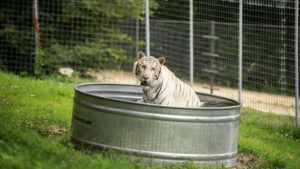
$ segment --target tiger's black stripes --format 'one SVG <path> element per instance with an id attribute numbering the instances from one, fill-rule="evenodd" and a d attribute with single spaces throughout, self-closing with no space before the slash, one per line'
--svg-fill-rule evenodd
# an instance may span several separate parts
<path id="1" fill-rule="evenodd" d="M 179 90 L 180 94 L 182 89 L 181 88 L 181 84 L 179 84 Z"/>
<path id="2" fill-rule="evenodd" d="M 146 101 L 143 96 L 143 100 L 146 104 Z"/>
<path id="3" fill-rule="evenodd" d="M 135 70 L 136 74 L 135 72 L 136 75 L 140 75 L 140 73 L 139 66 L 136 66 L 136 72 Z"/>
<path id="4" fill-rule="evenodd" d="M 156 95 L 154 99 L 150 100 L 151 102 L 155 101 L 158 97 L 161 91 L 162 87 L 160 87 L 160 88 Z M 162 85 L 163 84 L 159 85 L 162 86 Z"/>
<path id="5" fill-rule="evenodd" d="M 189 99 L 186 106 L 188 106 L 191 99 Z M 188 93 L 187 98 L 189 98 L 190 94 L 191 93 Z"/>
<path id="6" fill-rule="evenodd" d="M 147 91 L 144 89 L 143 88 L 143 92 L 146 97 L 149 97 L 147 95 Z"/>
<path id="7" fill-rule="evenodd" d="M 165 85 L 165 87 L 161 93 L 164 93 L 167 87 L 167 85 Z"/>
<path id="8" fill-rule="evenodd" d="M 161 73 L 161 69 L 160 67 L 159 72 L 157 78 L 157 80 L 160 75 Z"/>
<path id="9" fill-rule="evenodd" d="M 163 84 L 160 84 L 153 93 L 157 93 L 155 92 L 159 93 L 160 92 L 156 92 L 161 89 L 162 85 Z"/>
<path id="10" fill-rule="evenodd" d="M 166 95 L 159 104 L 162 104 L 167 97 L 169 95 Z"/>

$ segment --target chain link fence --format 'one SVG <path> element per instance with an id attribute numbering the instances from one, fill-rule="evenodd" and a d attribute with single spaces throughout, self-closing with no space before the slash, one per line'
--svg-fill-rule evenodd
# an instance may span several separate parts
<path id="1" fill-rule="evenodd" d="M 295 92 L 295 52 L 294 41 L 298 38 L 295 34 L 295 1 L 287 0 L 259 1 L 254 1 L 249 0 L 244 1 L 243 12 L 243 85 L 244 90 L 243 95 L 245 106 L 266 112 L 295 116 L 296 107 L 295 102 L 296 93 Z M 279 123 L 283 123 L 284 119 L 275 119 L 279 117 L 274 115 L 273 120 Z M 294 126 L 296 121 L 292 120 L 288 122 Z"/>
<path id="2" fill-rule="evenodd" d="M 47 0 L 43 1 L 35 0 L 12 0 L 0 2 L 0 69 L 11 72 L 41 76 L 57 73 L 58 69 L 62 67 L 71 67 L 80 76 L 89 70 L 117 69 L 130 72 L 138 50 L 146 51 L 146 10 L 145 0 L 91 0 L 87 1 L 79 0 Z M 243 42 L 242 81 L 243 89 L 241 97 L 244 107 L 249 107 L 256 110 L 291 116 L 295 116 L 296 107 L 295 100 L 298 95 L 296 89 L 297 60 L 295 56 L 295 45 L 298 38 L 295 34 L 296 29 L 295 24 L 295 4 L 295 0 L 243 0 Z M 192 4 L 193 12 L 193 36 L 193 86 L 195 90 L 224 96 L 239 100 L 239 44 L 240 0 L 194 0 Z M 176 75 L 184 80 L 188 81 L 191 73 L 190 52 L 190 0 L 163 1 L 149 0 L 149 12 L 150 54 L 156 57 L 166 56 L 166 64 Z M 290 124 L 295 125 L 294 119 Z"/>

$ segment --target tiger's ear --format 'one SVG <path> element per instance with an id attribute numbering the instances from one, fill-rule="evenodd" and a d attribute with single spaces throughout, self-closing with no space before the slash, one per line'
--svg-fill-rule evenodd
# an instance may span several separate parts
<path id="1" fill-rule="evenodd" d="M 162 65 L 165 63 L 165 57 L 162 57 L 158 58 L 159 63 Z"/>
<path id="2" fill-rule="evenodd" d="M 144 57 L 145 57 L 145 54 L 141 51 L 139 51 L 137 55 L 139 60 Z"/>

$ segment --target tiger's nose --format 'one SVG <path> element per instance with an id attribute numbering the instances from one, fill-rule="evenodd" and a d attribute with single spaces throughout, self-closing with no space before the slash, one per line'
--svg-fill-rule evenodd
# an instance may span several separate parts
<path id="1" fill-rule="evenodd" d="M 145 76 L 143 76 L 143 78 L 145 81 L 149 79 L 149 77 Z"/>

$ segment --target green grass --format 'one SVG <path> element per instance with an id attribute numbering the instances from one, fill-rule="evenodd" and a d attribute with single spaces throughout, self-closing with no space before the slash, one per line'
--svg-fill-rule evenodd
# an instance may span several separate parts
<path id="1" fill-rule="evenodd" d="M 104 157 L 100 154 L 92 154 L 80 151 L 76 151 L 71 143 L 69 143 L 70 125 L 72 113 L 73 97 L 73 85 L 83 81 L 78 79 L 70 79 L 62 77 L 47 77 L 41 80 L 24 77 L 20 77 L 10 74 L 0 72 L 0 168 L 14 169 L 31 168 L 29 169 L 42 168 L 81 168 L 85 169 L 94 168 L 132 168 L 136 169 L 143 168 L 198 168 L 191 163 L 186 163 L 178 165 L 170 165 L 157 167 L 151 166 L 142 166 L 138 163 L 119 156 L 115 153 L 108 157 Z M 244 108 L 240 127 L 239 146 L 239 151 L 245 153 L 252 154 L 259 158 L 260 164 L 255 168 L 289 168 L 293 169 L 300 168 L 300 130 L 294 127 L 294 119 L 287 116 L 280 116 L 266 113 L 262 113 L 255 110 Z"/>
<path id="2" fill-rule="evenodd" d="M 241 152 L 250 153 L 258 157 L 261 161 L 260 168 L 300 168 L 300 129 L 295 127 L 295 117 L 275 115 L 270 113 L 265 113 L 259 112 L 255 110 L 247 108 L 243 108 L 242 112 L 242 116 L 240 128 L 239 139 L 239 151 Z"/>

